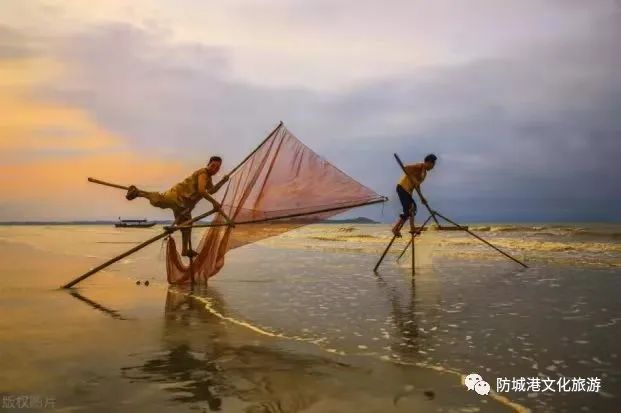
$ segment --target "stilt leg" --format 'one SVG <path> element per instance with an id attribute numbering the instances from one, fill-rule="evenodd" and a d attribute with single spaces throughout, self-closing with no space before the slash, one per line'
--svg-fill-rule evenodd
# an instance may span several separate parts
<path id="1" fill-rule="evenodd" d="M 195 280 L 193 268 L 193 254 L 190 254 L 189 261 L 189 268 L 191 280 L 191 283 L 192 287 L 194 286 L 195 282 Z M 190 251 L 193 251 L 191 238 L 191 234 L 188 243 L 189 241 L 189 247 Z"/>
<path id="2" fill-rule="evenodd" d="M 415 236 L 419 236 L 422 232 L 428 223 L 432 218 L 430 215 L 427 219 L 422 225 L 416 232 Z M 397 261 L 403 256 L 410 246 L 412 239 L 410 239 L 400 254 L 397 259 Z"/>
<path id="3" fill-rule="evenodd" d="M 410 214 L 410 218 L 411 246 L 411 251 L 412 257 L 411 261 L 412 269 L 412 276 L 416 275 L 415 274 L 415 244 L 414 239 L 416 234 L 415 232 L 414 211 L 412 210 Z"/>
<path id="4" fill-rule="evenodd" d="M 380 258 L 376 264 L 374 268 L 374 272 L 376 272 L 378 269 L 384 258 L 397 237 L 394 235 L 389 243 L 383 252 Z"/>

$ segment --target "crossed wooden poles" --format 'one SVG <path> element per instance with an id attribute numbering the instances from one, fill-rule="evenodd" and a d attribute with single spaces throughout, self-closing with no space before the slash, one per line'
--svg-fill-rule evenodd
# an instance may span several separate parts
<path id="1" fill-rule="evenodd" d="M 90 270 L 61 287 L 65 289 L 70 288 L 87 278 L 116 262 L 132 254 L 157 241 L 168 236 L 179 229 L 183 226 L 187 227 L 215 213 L 221 211 L 220 204 L 212 202 L 214 208 L 185 222 L 179 223 L 175 222 L 175 225 L 165 228 L 162 233 L 151 238 L 123 253 Z M 262 145 L 266 142 L 283 126 L 282 120 L 259 145 L 233 169 L 228 173 L 231 175 L 238 169 L 253 155 L 257 152 Z M 128 186 L 118 185 L 92 178 L 87 178 L 91 182 L 107 186 L 127 190 Z M 191 261 L 191 268 L 194 262 Z"/>
<path id="2" fill-rule="evenodd" d="M 473 232 L 469 230 L 467 226 L 463 226 L 446 217 L 437 211 L 431 209 L 428 203 L 424 202 L 424 204 L 430 214 L 421 227 L 416 229 L 414 223 L 414 212 L 412 208 L 409 219 L 410 223 L 410 231 L 411 237 L 407 244 L 397 259 L 402 257 L 410 246 L 412 254 L 412 275 L 415 275 L 415 237 L 421 234 L 421 233 L 432 218 L 440 230 L 446 230 L 451 229 L 465 231 L 474 237 L 495 250 L 501 254 L 517 263 L 525 268 L 529 268 L 526 264 L 510 255 Z M 424 199 L 419 190 L 406 170 L 404 165 L 398 155 L 394 154 L 395 159 L 412 184 L 412 185 L 421 199 Z M 394 235 L 380 257 L 374 268 L 376 273 L 398 235 Z M 437 217 L 442 219 L 453 225 L 453 227 L 442 227 L 438 221 Z"/>
<path id="3" fill-rule="evenodd" d="M 217 212 L 228 218 L 221 208 L 220 204 L 214 201 L 212 209 L 185 222 L 175 224 L 164 228 L 163 232 L 151 238 L 123 253 L 108 260 L 62 286 L 65 289 L 71 288 L 80 282 L 118 261 L 169 235 L 178 230 L 189 227 L 213 227 L 233 224 L 231 220 L 226 223 L 193 224 Z M 430 215 L 419 229 L 415 229 L 413 209 L 409 217 L 411 238 L 398 259 L 405 253 L 410 245 L 412 252 L 412 274 L 415 275 L 415 237 L 421 234 L 428 222 L 433 219 L 440 229 L 455 229 L 465 231 L 503 255 L 527 269 L 527 265 L 513 257 L 471 231 L 467 227 L 462 226 L 436 211 L 432 210 L 427 203 L 424 203 Z M 384 202 L 388 199 L 383 198 L 363 201 L 353 204 L 328 208 L 310 212 L 295 213 L 275 218 L 268 218 L 237 222 L 235 224 L 252 224 L 284 219 L 299 217 L 321 213 L 336 211 Z M 228 174 L 231 175 L 257 151 L 266 141 L 272 137 L 283 124 L 282 122 L 241 162 Z M 374 268 L 376 272 L 396 238 L 396 234 L 388 244 Z M 89 177 L 90 182 L 127 190 L 128 186 L 117 185 Z M 443 227 L 438 223 L 437 216 L 453 225 L 454 227 Z M 407 173 L 403 164 L 397 154 L 393 155 L 408 178 L 412 179 Z M 413 185 L 420 197 L 421 195 L 417 187 Z M 192 270 L 193 262 L 190 258 L 190 269 Z"/>
<path id="4" fill-rule="evenodd" d="M 223 212 L 219 203 L 213 201 L 213 208 L 210 210 L 187 221 L 180 223 L 175 222 L 174 225 L 165 227 L 163 232 L 151 238 L 123 253 L 110 259 L 69 282 L 61 287 L 66 289 L 74 287 L 75 285 L 116 262 L 175 232 L 184 228 L 193 227 L 212 227 L 227 226 L 243 224 L 253 224 L 312 215 L 329 212 L 345 210 L 350 208 L 380 203 L 385 202 L 388 198 L 382 197 L 372 199 L 362 200 L 356 203 L 326 208 L 309 212 L 308 211 L 284 215 L 276 217 L 258 219 L 236 222 L 227 221 L 226 223 L 211 223 L 199 224 L 197 222 L 217 212 L 223 215 L 224 218 L 228 218 Z M 281 121 L 278 126 L 243 160 L 232 170 L 228 174 L 231 175 L 238 169 L 254 154 L 284 125 Z M 92 178 L 88 178 L 90 182 L 121 189 L 128 190 L 127 186 L 119 185 Z M 193 261 L 190 257 L 190 269 L 192 272 L 192 283 L 194 282 L 193 273 Z"/>

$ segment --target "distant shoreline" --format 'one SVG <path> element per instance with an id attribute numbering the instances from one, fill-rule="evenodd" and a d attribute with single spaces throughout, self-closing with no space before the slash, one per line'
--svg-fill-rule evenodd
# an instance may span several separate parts
<path id="1" fill-rule="evenodd" d="M 513 225 L 517 226 L 538 225 L 559 225 L 563 226 L 568 225 L 620 225 L 621 221 L 520 221 L 482 221 L 477 220 L 473 221 L 459 221 L 460 224 L 467 225 Z M 30 226 L 45 225 L 49 226 L 78 225 L 106 225 L 110 226 L 118 223 L 118 220 L 77 220 L 75 221 L 1 221 L 0 226 Z M 378 221 L 365 217 L 356 217 L 358 218 L 325 220 L 317 222 L 325 224 L 390 224 L 390 222 L 384 222 Z M 159 225 L 173 225 L 173 220 L 147 220 L 150 222 L 154 222 Z M 206 223 L 210 221 L 199 221 L 202 223 Z"/>
<path id="2" fill-rule="evenodd" d="M 21 226 L 54 225 L 60 226 L 67 225 L 113 225 L 119 221 L 104 220 L 84 221 L 80 220 L 78 221 L 10 221 L 0 222 L 0 226 L 23 225 Z M 356 217 L 358 218 L 333 220 L 326 220 L 320 221 L 320 223 L 335 224 L 343 224 L 347 223 L 358 224 L 379 224 L 380 222 L 364 217 Z M 150 222 L 154 222 L 160 225 L 173 225 L 173 220 L 147 220 Z M 209 222 L 207 221 L 199 221 L 202 222 Z"/>

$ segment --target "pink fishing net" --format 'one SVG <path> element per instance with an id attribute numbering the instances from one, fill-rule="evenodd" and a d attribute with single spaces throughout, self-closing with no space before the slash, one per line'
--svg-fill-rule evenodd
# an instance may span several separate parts
<path id="1" fill-rule="evenodd" d="M 218 213 L 211 223 L 217 225 L 206 230 L 197 249 L 198 255 L 194 258 L 191 266 L 184 264 L 177 250 L 173 237 L 169 238 L 167 246 L 167 277 L 170 284 L 182 284 L 192 282 L 205 283 L 223 267 L 225 254 L 229 250 L 309 224 L 317 222 L 340 213 L 349 208 L 383 201 L 384 198 L 347 175 L 322 158 L 302 143 L 281 123 L 251 156 L 232 173 L 226 187 L 220 190 L 224 193 L 221 201 L 224 211 L 237 225 L 233 228 L 224 225 L 224 218 Z"/>

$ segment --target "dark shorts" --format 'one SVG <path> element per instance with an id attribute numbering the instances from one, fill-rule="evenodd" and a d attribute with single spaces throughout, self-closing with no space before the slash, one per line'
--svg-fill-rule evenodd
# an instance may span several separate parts
<path id="1" fill-rule="evenodd" d="M 153 206 L 164 209 L 171 209 L 175 218 L 175 222 L 179 224 L 191 220 L 191 212 L 194 207 L 195 203 L 189 202 L 184 202 L 169 191 L 163 193 L 157 192 L 147 192 L 146 197 Z"/>
<path id="2" fill-rule="evenodd" d="M 400 215 L 402 219 L 407 219 L 410 215 L 410 209 L 413 208 L 414 216 L 417 211 L 417 206 L 411 194 L 406 191 L 402 186 L 398 185 L 397 186 L 396 190 L 400 201 L 403 208 L 403 213 Z"/>

